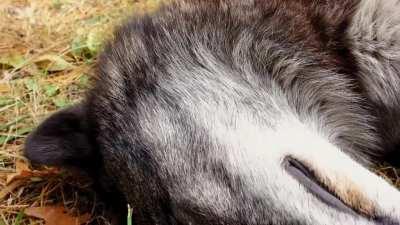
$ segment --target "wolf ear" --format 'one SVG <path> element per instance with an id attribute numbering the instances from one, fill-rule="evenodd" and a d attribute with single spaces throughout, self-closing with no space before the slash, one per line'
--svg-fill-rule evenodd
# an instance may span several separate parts
<path id="1" fill-rule="evenodd" d="M 87 124 L 86 107 L 85 103 L 82 103 L 58 112 L 48 118 L 33 131 L 28 137 L 25 144 L 24 154 L 32 163 L 48 165 L 67 166 L 76 166 L 80 167 L 84 166 L 84 162 L 90 159 L 94 151 L 89 137 L 89 133 Z"/>

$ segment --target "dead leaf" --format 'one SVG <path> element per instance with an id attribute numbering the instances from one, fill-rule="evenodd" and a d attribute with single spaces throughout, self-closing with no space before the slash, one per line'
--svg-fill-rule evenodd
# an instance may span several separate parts
<path id="1" fill-rule="evenodd" d="M 45 225 L 80 225 L 84 223 L 88 222 L 91 217 L 90 214 L 87 213 L 83 215 L 76 217 L 68 214 L 68 213 L 64 206 L 49 206 L 45 207 L 33 207 L 25 209 L 24 213 L 27 215 L 45 220 Z"/>
<path id="2" fill-rule="evenodd" d="M 45 170 L 31 170 L 28 165 L 24 161 L 20 160 L 19 159 L 16 163 L 16 171 L 17 172 L 8 174 L 6 180 L 6 184 L 9 184 L 16 180 L 26 180 L 34 178 L 39 178 L 49 176 L 54 176 L 59 174 L 60 170 L 56 168 L 49 168 Z"/>
<path id="3" fill-rule="evenodd" d="M 39 59 L 34 60 L 35 63 L 39 68 L 54 72 L 57 71 L 61 71 L 71 69 L 73 68 L 73 65 L 67 61 L 62 57 L 58 55 L 52 54 L 46 54 L 48 55 L 43 55 L 38 58 Z"/>
<path id="4" fill-rule="evenodd" d="M 11 54 L 4 56 L 0 57 L 0 65 L 3 65 L 12 67 L 17 69 L 24 65 L 26 63 L 26 59 L 25 58 L 22 54 L 16 53 L 11 53 Z"/>
<path id="5" fill-rule="evenodd" d="M 20 180 L 17 180 L 13 182 L 6 186 L 0 190 L 0 201 L 4 199 L 9 194 L 17 188 L 24 184 L 24 181 Z"/>

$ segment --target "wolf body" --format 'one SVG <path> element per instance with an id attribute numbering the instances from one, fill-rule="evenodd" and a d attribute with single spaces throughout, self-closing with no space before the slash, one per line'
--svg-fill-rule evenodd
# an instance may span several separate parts
<path id="1" fill-rule="evenodd" d="M 338 0 L 334 1 L 290 0 L 183 0 L 166 3 L 155 13 L 132 19 L 117 31 L 113 40 L 106 46 L 97 63 L 97 81 L 82 103 L 54 114 L 40 125 L 27 139 L 25 154 L 33 163 L 78 167 L 93 176 L 102 190 L 117 199 L 120 204 L 132 205 L 136 224 L 191 224 L 258 225 L 264 224 L 335 225 L 400 224 L 400 192 L 369 170 L 375 164 L 385 162 L 397 165 L 400 119 L 400 0 Z"/>

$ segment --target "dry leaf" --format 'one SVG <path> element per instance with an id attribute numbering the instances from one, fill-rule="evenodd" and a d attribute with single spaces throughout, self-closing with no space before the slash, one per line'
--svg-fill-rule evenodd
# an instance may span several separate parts
<path id="1" fill-rule="evenodd" d="M 38 59 L 34 60 L 35 63 L 39 68 L 44 69 L 48 71 L 61 71 L 71 69 L 73 68 L 73 65 L 67 61 L 62 57 L 58 55 L 54 54 L 47 54 L 39 57 Z"/>
<path id="2" fill-rule="evenodd" d="M 14 68 L 19 68 L 26 63 L 26 60 L 22 54 L 16 53 L 12 53 L 10 54 L 5 56 L 1 56 L 0 59 L 0 65 L 10 66 Z"/>
<path id="3" fill-rule="evenodd" d="M 24 181 L 20 180 L 16 180 L 18 181 L 13 182 L 10 184 L 6 186 L 0 190 L 0 201 L 5 198 L 9 194 L 17 188 L 24 184 Z"/>
<path id="4" fill-rule="evenodd" d="M 29 216 L 30 216 L 42 219 L 45 221 L 45 225 L 80 225 L 84 223 L 88 222 L 91 217 L 90 214 L 87 213 L 78 217 L 73 216 L 68 214 L 66 209 L 62 206 L 49 206 L 45 207 L 34 207 L 25 209 L 24 213 Z"/>
<path id="5" fill-rule="evenodd" d="M 35 170 L 31 170 L 27 164 L 23 161 L 17 161 L 16 164 L 16 172 L 7 175 L 6 183 L 9 184 L 15 180 L 26 180 L 28 179 L 41 177 L 52 176 L 56 175 L 60 173 L 60 170 L 56 168 L 50 168 L 46 170 L 41 171 Z"/>

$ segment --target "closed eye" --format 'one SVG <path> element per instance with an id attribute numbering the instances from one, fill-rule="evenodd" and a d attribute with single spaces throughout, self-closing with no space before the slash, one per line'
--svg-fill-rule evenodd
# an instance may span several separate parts
<path id="1" fill-rule="evenodd" d="M 303 186 L 307 189 L 308 192 L 312 194 L 321 201 L 329 206 L 338 210 L 355 216 L 358 215 L 365 216 L 356 212 L 357 211 L 343 202 L 336 194 L 329 190 L 329 188 L 319 180 L 315 173 L 304 164 L 296 159 L 292 157 L 288 156 L 284 160 L 283 164 L 286 171 Z"/>

